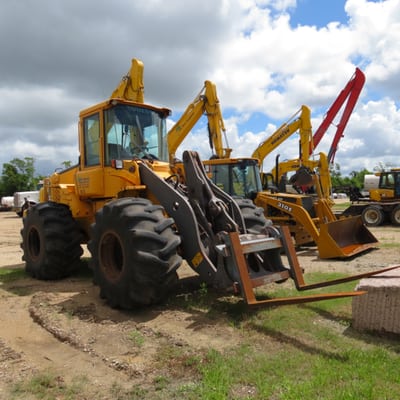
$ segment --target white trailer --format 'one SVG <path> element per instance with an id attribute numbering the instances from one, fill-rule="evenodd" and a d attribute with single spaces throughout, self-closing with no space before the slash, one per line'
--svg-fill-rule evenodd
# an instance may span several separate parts
<path id="1" fill-rule="evenodd" d="M 39 202 L 39 192 L 38 190 L 36 191 L 31 191 L 15 192 L 14 194 L 13 211 L 14 211 L 21 217 L 22 217 L 24 210 L 35 204 Z"/>

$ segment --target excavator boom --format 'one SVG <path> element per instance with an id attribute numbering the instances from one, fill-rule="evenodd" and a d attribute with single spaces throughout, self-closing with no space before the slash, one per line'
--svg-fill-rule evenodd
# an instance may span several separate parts
<path id="1" fill-rule="evenodd" d="M 130 71 L 122 79 L 120 83 L 117 87 L 113 92 L 110 98 L 114 99 L 119 98 L 140 103 L 144 103 L 144 92 L 143 73 L 144 67 L 143 62 L 137 59 L 132 59 Z"/>
<path id="2" fill-rule="evenodd" d="M 170 162 L 174 163 L 176 156 L 176 151 L 193 127 L 204 114 L 208 119 L 208 124 L 210 147 L 215 150 L 217 158 L 229 158 L 232 150 L 229 147 L 223 148 L 222 138 L 226 132 L 215 84 L 206 79 L 204 86 L 200 92 L 189 105 L 174 126 L 169 130 L 167 138 Z"/>
<path id="3" fill-rule="evenodd" d="M 311 112 L 308 106 L 302 105 L 300 109 L 287 121 L 283 124 L 271 135 L 267 139 L 260 143 L 251 156 L 260 160 L 260 165 L 266 157 L 275 149 L 297 131 L 300 133 L 301 141 L 307 143 L 307 149 L 311 142 L 311 128 L 312 130 L 311 121 Z"/>
<path id="4" fill-rule="evenodd" d="M 340 93 L 334 102 L 328 110 L 320 126 L 315 132 L 313 136 L 313 146 L 310 146 L 309 151 L 311 155 L 318 145 L 329 127 L 340 110 L 346 101 L 346 104 L 339 122 L 336 127 L 337 127 L 335 135 L 328 153 L 328 157 L 329 163 L 333 163 L 339 142 L 343 136 L 343 133 L 355 106 L 365 82 L 365 74 L 358 68 L 356 68 L 355 73 L 345 87 Z"/>

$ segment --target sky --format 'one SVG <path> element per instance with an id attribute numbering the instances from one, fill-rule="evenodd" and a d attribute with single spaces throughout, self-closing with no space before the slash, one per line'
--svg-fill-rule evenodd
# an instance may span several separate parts
<path id="1" fill-rule="evenodd" d="M 144 62 L 145 102 L 172 109 L 169 126 L 173 124 L 201 90 L 206 79 L 215 83 L 227 131 L 227 146 L 233 148 L 232 157 L 250 156 L 256 147 L 305 104 L 311 109 L 313 131 L 318 128 L 327 110 L 353 75 L 357 66 L 365 73 L 366 82 L 339 145 L 335 160 L 344 176 L 366 168 L 371 171 L 378 166 L 400 167 L 400 0 L 369 1 L 365 0 L 193 0 L 116 0 L 109 2 L 94 0 L 7 0 L 2 2 L 0 17 L 0 47 L 2 51 L 0 66 L 0 166 L 15 158 L 34 157 L 37 174 L 46 175 L 61 167 L 64 161 L 78 162 L 78 136 L 77 127 L 79 111 L 107 99 L 129 69 L 133 57 Z M 197 150 L 204 159 L 211 156 L 206 129 L 207 119 L 203 117 L 184 141 L 177 155 L 184 149 Z M 264 160 L 263 170 L 272 169 L 277 152 L 281 160 L 297 158 L 299 136 L 295 134 Z M 335 120 L 318 147 L 317 151 L 328 152 L 335 129 Z"/>

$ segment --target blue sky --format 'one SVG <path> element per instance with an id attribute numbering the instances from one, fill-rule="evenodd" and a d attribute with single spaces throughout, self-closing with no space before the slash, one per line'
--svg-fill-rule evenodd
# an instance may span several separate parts
<path id="1" fill-rule="evenodd" d="M 290 24 L 294 28 L 298 25 L 314 25 L 320 28 L 325 26 L 329 23 L 335 21 L 342 23 L 346 23 L 348 17 L 344 9 L 345 1 L 343 0 L 298 0 L 296 7 L 289 11 L 291 18 Z"/>
<path id="2" fill-rule="evenodd" d="M 205 80 L 212 80 L 216 85 L 233 157 L 250 156 L 253 150 L 304 104 L 311 108 L 313 130 L 318 127 L 326 111 L 358 67 L 366 74 L 366 83 L 342 139 L 335 159 L 344 175 L 365 168 L 371 170 L 381 164 L 399 166 L 400 142 L 400 85 L 400 0 L 203 0 L 200 8 L 198 0 L 187 0 L 182 8 L 182 0 L 169 0 L 167 8 L 162 0 L 131 1 L 115 0 L 112 5 L 92 0 L 39 0 L 20 0 L 16 2 L 4 2 L 0 16 L 0 45 L 2 49 L 0 68 L 0 138 L 2 145 L 0 165 L 14 158 L 34 157 L 38 173 L 49 174 L 64 161 L 78 159 L 77 122 L 79 111 L 108 98 L 128 69 L 132 58 L 139 58 L 144 62 L 145 102 L 173 109 L 172 125 L 199 92 Z M 197 150 L 204 159 L 211 155 L 206 132 L 206 119 L 198 123 L 180 148 Z M 296 157 L 298 152 L 298 137 L 294 136 L 278 149 L 282 159 Z M 321 151 L 328 151 L 333 133 L 330 129 L 321 145 Z M 267 161 L 273 165 L 275 154 L 271 154 Z"/>

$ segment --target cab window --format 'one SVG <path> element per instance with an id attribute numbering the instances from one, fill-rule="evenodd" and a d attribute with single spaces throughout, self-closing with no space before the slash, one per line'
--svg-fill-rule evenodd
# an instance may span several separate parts
<path id="1" fill-rule="evenodd" d="M 100 153 L 99 155 L 100 148 L 99 144 L 100 138 L 100 132 L 99 115 L 98 113 L 85 118 L 84 117 L 84 121 L 85 159 L 85 166 L 92 166 L 100 164 Z"/>

